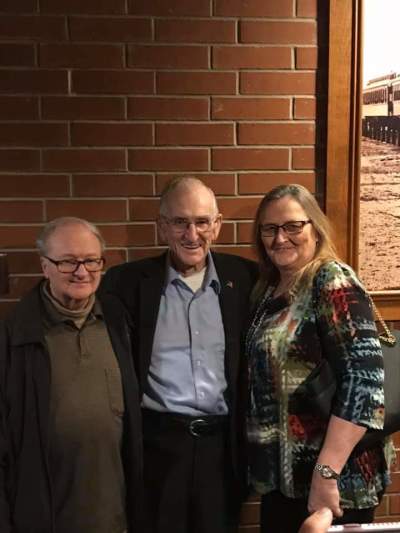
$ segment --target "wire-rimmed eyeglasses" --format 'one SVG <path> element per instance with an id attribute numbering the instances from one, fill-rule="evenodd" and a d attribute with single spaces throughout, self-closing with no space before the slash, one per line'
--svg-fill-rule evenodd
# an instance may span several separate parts
<path id="1" fill-rule="evenodd" d="M 272 224 L 261 224 L 259 225 L 261 235 L 265 237 L 275 237 L 277 234 L 280 228 L 288 235 L 294 235 L 298 234 L 302 232 L 304 228 L 304 226 L 312 222 L 310 219 L 303 221 L 289 221 L 285 223 L 280 225 Z"/>
<path id="2" fill-rule="evenodd" d="M 207 217 L 196 217 L 192 219 L 187 218 L 183 217 L 167 217 L 163 215 L 162 219 L 168 223 L 173 230 L 177 233 L 183 233 L 193 224 L 198 232 L 201 233 L 206 232 L 210 230 L 212 225 L 218 218 L 218 216 L 213 218 Z"/>
<path id="3" fill-rule="evenodd" d="M 105 261 L 105 257 L 95 258 L 88 258 L 84 260 L 67 259 L 61 260 L 56 260 L 51 258 L 47 256 L 43 256 L 48 260 L 55 265 L 60 273 L 73 273 L 77 271 L 81 264 L 83 265 L 88 272 L 96 272 L 100 271 L 104 267 Z"/>

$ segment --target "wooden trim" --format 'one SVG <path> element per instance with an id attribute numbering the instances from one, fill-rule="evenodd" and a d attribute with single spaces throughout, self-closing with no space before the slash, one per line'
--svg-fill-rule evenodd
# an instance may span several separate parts
<path id="1" fill-rule="evenodd" d="M 360 111 L 361 87 L 361 57 L 362 35 L 361 29 L 362 11 L 362 0 L 342 0 L 330 2 L 329 15 L 329 65 L 328 88 L 327 147 L 326 197 L 325 199 L 326 212 L 333 225 L 338 251 L 343 259 L 357 269 L 358 265 L 359 203 L 359 162 L 361 131 Z M 381 292 L 371 293 L 377 306 L 386 320 L 400 320 L 400 291 Z"/>

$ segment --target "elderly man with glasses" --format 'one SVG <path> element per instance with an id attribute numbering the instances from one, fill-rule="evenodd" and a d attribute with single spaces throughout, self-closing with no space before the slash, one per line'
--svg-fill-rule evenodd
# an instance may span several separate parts
<path id="1" fill-rule="evenodd" d="M 85 220 L 67 217 L 54 220 L 44 227 L 37 242 L 44 279 L 17 304 L 13 314 L 0 325 L 0 529 L 3 533 L 128 533 L 141 532 L 142 458 L 141 418 L 137 382 L 131 359 L 130 318 L 118 299 L 110 295 L 96 296 L 104 261 L 104 242 L 97 228 Z"/>
<path id="2" fill-rule="evenodd" d="M 146 497 L 149 505 L 150 527 L 152 533 L 226 533 L 236 528 L 245 471 L 243 453 L 246 365 L 240 348 L 241 332 L 246 318 L 249 294 L 257 274 L 255 263 L 237 256 L 211 252 L 209 248 L 219 235 L 222 221 L 213 192 L 198 179 L 190 176 L 171 181 L 161 195 L 158 229 L 162 238 L 168 245 L 168 251 L 160 256 L 120 265 L 109 270 L 105 275 L 104 288 L 120 297 L 132 316 L 134 361 L 139 378 L 144 432 L 144 473 Z"/>

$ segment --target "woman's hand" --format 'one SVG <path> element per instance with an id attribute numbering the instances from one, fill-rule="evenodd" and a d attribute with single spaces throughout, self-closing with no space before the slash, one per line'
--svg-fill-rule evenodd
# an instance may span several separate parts
<path id="1" fill-rule="evenodd" d="M 319 473 L 314 471 L 308 500 L 308 511 L 311 513 L 325 507 L 330 509 L 335 517 L 339 517 L 343 515 L 343 511 L 340 507 L 340 497 L 336 479 L 323 479 Z"/>
<path id="2" fill-rule="evenodd" d="M 325 507 L 315 512 L 306 519 L 303 523 L 298 533 L 326 533 L 331 525 L 333 517 L 331 510 Z"/>

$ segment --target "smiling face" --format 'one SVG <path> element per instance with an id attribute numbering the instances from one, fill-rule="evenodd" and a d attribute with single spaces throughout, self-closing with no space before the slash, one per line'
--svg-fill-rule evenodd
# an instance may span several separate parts
<path id="1" fill-rule="evenodd" d="M 186 276 L 201 270 L 205 265 L 208 252 L 212 243 L 217 239 L 221 228 L 221 216 L 215 210 L 215 202 L 211 193 L 206 187 L 199 185 L 193 185 L 189 187 L 179 187 L 169 194 L 165 213 L 165 217 L 161 216 L 158 223 L 161 236 L 168 244 L 172 263 L 178 272 Z M 206 218 L 213 221 L 207 231 L 199 232 L 194 224 L 189 224 L 185 230 L 179 233 L 169 221 L 177 217 L 192 220 Z"/>
<path id="2" fill-rule="evenodd" d="M 74 273 L 62 273 L 57 270 L 57 266 L 44 257 L 41 257 L 41 264 L 44 275 L 49 281 L 51 294 L 65 307 L 71 309 L 83 309 L 86 305 L 90 296 L 97 290 L 101 277 L 101 271 L 95 272 L 88 272 L 82 264 Z M 67 259 L 82 260 L 90 258 L 102 258 L 101 244 L 96 236 L 86 226 L 79 224 L 68 224 L 57 228 L 49 237 L 46 244 L 46 255 L 56 261 Z"/>
<path id="3" fill-rule="evenodd" d="M 281 279 L 292 276 L 305 266 L 314 258 L 316 251 L 318 236 L 312 224 L 306 224 L 301 232 L 295 235 L 287 235 L 282 228 L 278 232 L 274 237 L 261 236 L 266 253 L 271 261 L 279 271 Z M 270 224 L 281 225 L 290 221 L 304 221 L 309 219 L 307 214 L 299 203 L 295 199 L 288 195 L 276 200 L 271 201 L 266 207 L 260 219 L 260 224 Z"/>

